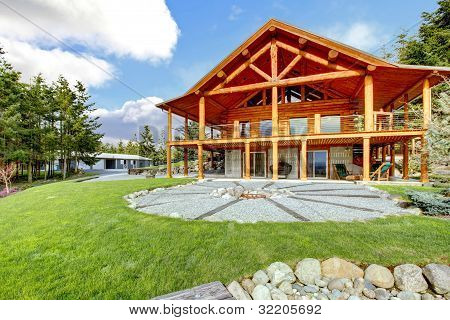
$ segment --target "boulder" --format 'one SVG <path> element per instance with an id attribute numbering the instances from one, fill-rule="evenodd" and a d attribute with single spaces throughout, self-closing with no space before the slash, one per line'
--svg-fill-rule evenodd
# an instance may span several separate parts
<path id="1" fill-rule="evenodd" d="M 374 285 L 381 288 L 385 288 L 388 289 L 393 287 L 394 285 L 394 278 L 392 274 L 389 269 L 383 266 L 378 265 L 374 264 L 372 264 L 367 267 L 365 271 L 364 278 L 369 281 Z"/>
<path id="2" fill-rule="evenodd" d="M 365 296 L 370 299 L 375 299 L 376 297 L 376 295 L 374 291 L 370 289 L 366 288 L 364 288 L 362 292 L 364 296 Z"/>
<path id="3" fill-rule="evenodd" d="M 421 300 L 421 295 L 415 292 L 409 291 L 402 291 L 397 294 L 397 298 L 401 299 L 402 300 Z"/>
<path id="4" fill-rule="evenodd" d="M 231 294 L 236 300 L 251 300 L 251 298 L 249 294 L 245 291 L 237 281 L 232 281 L 227 287 L 228 290 Z"/>
<path id="5" fill-rule="evenodd" d="M 425 291 L 428 287 L 428 285 L 422 274 L 422 269 L 414 264 L 404 264 L 398 266 L 394 268 L 394 274 L 395 284 L 400 290 L 405 291 L 420 292 Z"/>
<path id="6" fill-rule="evenodd" d="M 311 284 L 311 285 L 315 284 L 315 280 L 321 278 L 321 266 L 320 261 L 316 259 L 307 258 L 302 260 L 298 263 L 296 267 L 295 274 L 301 283 L 307 284 Z"/>
<path id="7" fill-rule="evenodd" d="M 362 278 L 364 275 L 364 271 L 360 268 L 354 264 L 345 260 L 338 258 L 334 257 L 326 260 L 322 262 L 321 267 L 322 274 L 327 277 L 334 278 L 350 278 L 348 279 Z"/>
<path id="8" fill-rule="evenodd" d="M 350 300 L 361 300 L 358 296 L 354 295 L 352 295 L 347 299 Z"/>
<path id="9" fill-rule="evenodd" d="M 422 294 L 421 299 L 422 300 L 434 300 L 433 294 L 432 296 L 430 293 L 424 293 L 426 294 Z"/>
<path id="10" fill-rule="evenodd" d="M 376 300 L 389 300 L 390 295 L 388 291 L 386 289 L 382 288 L 378 288 L 374 290 Z"/>
<path id="11" fill-rule="evenodd" d="M 319 287 L 327 287 L 329 281 L 324 281 L 326 280 L 316 278 L 315 281 L 315 285 Z"/>
<path id="12" fill-rule="evenodd" d="M 256 285 L 255 284 L 251 279 L 245 278 L 241 283 L 241 285 L 245 291 L 246 290 L 249 294 L 251 294 Z"/>
<path id="13" fill-rule="evenodd" d="M 358 291 L 360 294 L 362 291 L 365 287 L 365 280 L 362 278 L 356 278 L 354 281 L 353 285 L 354 289 Z"/>
<path id="14" fill-rule="evenodd" d="M 269 280 L 269 278 L 266 273 L 262 270 L 258 270 L 253 276 L 252 280 L 255 284 L 256 285 L 260 284 L 262 285 L 266 284 Z"/>
<path id="15" fill-rule="evenodd" d="M 286 281 L 290 283 L 294 283 L 296 279 L 293 271 L 287 264 L 280 262 L 273 262 L 267 269 L 267 273 L 270 280 L 273 285 L 277 286 L 284 281 Z"/>
<path id="16" fill-rule="evenodd" d="M 284 292 L 277 288 L 275 288 L 270 291 L 272 299 L 273 300 L 287 300 L 288 298 L 286 294 Z"/>
<path id="17" fill-rule="evenodd" d="M 257 284 L 252 293 L 252 296 L 254 300 L 272 300 L 271 294 L 269 288 L 268 289 L 265 285 Z"/>
<path id="18" fill-rule="evenodd" d="M 450 268 L 448 265 L 440 264 L 429 264 L 423 268 L 423 273 L 431 285 L 434 291 L 439 294 L 444 294 L 450 291 Z"/>
<path id="19" fill-rule="evenodd" d="M 308 285 L 304 287 L 304 291 L 307 293 L 317 293 L 319 291 L 319 287 L 318 287 L 314 285 Z"/>

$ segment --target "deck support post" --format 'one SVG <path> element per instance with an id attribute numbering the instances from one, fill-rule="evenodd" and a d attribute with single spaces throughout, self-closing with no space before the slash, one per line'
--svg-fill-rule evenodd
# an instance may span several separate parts
<path id="1" fill-rule="evenodd" d="M 172 165 L 171 152 L 172 132 L 172 110 L 169 106 L 167 117 L 168 115 L 167 122 L 167 148 L 166 152 L 167 170 L 167 175 L 166 173 L 167 178 L 172 178 Z"/>
<path id="2" fill-rule="evenodd" d="M 250 159 L 251 161 L 250 152 L 250 144 L 251 143 L 247 142 L 245 144 L 245 168 L 244 179 L 250 180 L 250 165 L 251 167 Z"/>
<path id="3" fill-rule="evenodd" d="M 407 93 L 405 93 L 403 99 L 404 97 L 404 129 L 407 130 L 408 130 L 409 126 L 409 107 L 408 102 L 409 104 L 409 98 Z"/>
<path id="4" fill-rule="evenodd" d="M 390 146 L 390 158 L 391 166 L 389 170 L 389 175 L 390 177 L 394 177 L 395 173 L 395 145 L 393 142 Z"/>
<path id="5" fill-rule="evenodd" d="M 373 97 L 373 79 L 372 75 L 367 75 L 365 76 L 364 85 L 364 106 L 365 118 L 364 116 L 365 124 L 365 131 L 373 131 Z"/>
<path id="6" fill-rule="evenodd" d="M 428 158 L 429 156 L 427 142 L 425 136 L 422 136 L 421 139 L 421 176 L 420 181 L 423 183 L 427 183 L 429 182 L 428 171 Z"/>
<path id="7" fill-rule="evenodd" d="M 370 138 L 363 138 L 363 181 L 370 181 Z"/>
<path id="8" fill-rule="evenodd" d="M 188 177 L 188 150 L 189 149 L 185 148 L 183 150 L 184 172 L 184 176 Z M 188 138 L 188 118 L 187 114 L 185 118 L 184 129 L 184 135 L 186 141 Z"/>
<path id="9" fill-rule="evenodd" d="M 429 79 L 425 79 L 423 83 L 423 95 L 422 93 L 423 99 L 423 128 L 425 129 L 429 129 L 429 127 L 431 120 L 431 91 Z"/>
<path id="10" fill-rule="evenodd" d="M 301 170 L 300 177 L 302 181 L 306 181 L 307 179 L 307 140 L 302 140 L 301 143 Z"/>
<path id="11" fill-rule="evenodd" d="M 274 180 L 278 180 L 278 154 L 279 156 L 278 149 L 278 141 L 273 141 L 272 144 L 272 170 L 273 168 L 272 179 Z"/>
<path id="12" fill-rule="evenodd" d="M 403 162 L 402 179 L 404 180 L 408 180 L 409 178 L 409 148 L 408 141 L 405 141 L 403 144 Z"/>
<path id="13" fill-rule="evenodd" d="M 200 180 L 204 179 L 204 175 L 203 160 L 203 146 L 202 144 L 198 144 L 198 179 Z"/>
<path id="14" fill-rule="evenodd" d="M 203 95 L 199 100 L 199 140 L 204 140 L 205 138 L 205 98 Z"/>

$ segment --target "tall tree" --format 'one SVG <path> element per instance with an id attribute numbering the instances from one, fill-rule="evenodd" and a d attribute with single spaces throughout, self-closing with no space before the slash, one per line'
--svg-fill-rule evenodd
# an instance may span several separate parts
<path id="1" fill-rule="evenodd" d="M 139 148 L 139 154 L 144 157 L 146 157 L 152 159 L 154 155 L 156 150 L 155 148 L 153 136 L 149 126 L 145 125 L 143 128 L 142 132 L 140 133 Z"/>

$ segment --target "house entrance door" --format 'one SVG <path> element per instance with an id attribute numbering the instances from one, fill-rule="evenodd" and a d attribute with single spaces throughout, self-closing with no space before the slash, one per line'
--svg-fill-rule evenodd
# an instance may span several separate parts
<path id="1" fill-rule="evenodd" d="M 307 151 L 307 176 L 310 178 L 327 178 L 328 174 L 328 152 L 325 150 L 320 150 L 316 151 Z"/>
<path id="2" fill-rule="evenodd" d="M 266 177 L 266 153 L 264 152 L 250 152 L 250 176 L 254 178 L 262 178 Z M 245 172 L 245 153 L 244 151 L 243 164 L 243 168 L 244 168 L 243 172 Z"/>

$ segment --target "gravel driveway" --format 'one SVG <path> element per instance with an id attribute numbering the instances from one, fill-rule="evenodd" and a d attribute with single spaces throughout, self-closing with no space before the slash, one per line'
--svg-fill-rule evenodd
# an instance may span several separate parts
<path id="1" fill-rule="evenodd" d="M 227 181 L 210 179 L 200 183 L 166 189 L 159 189 L 131 200 L 134 207 L 138 210 L 146 213 L 177 217 L 192 220 L 227 221 L 252 222 L 262 221 L 281 222 L 334 221 L 341 221 L 364 220 L 380 217 L 391 214 L 411 214 L 410 210 L 399 208 L 395 202 L 389 199 L 381 192 L 374 191 L 365 186 L 348 183 L 335 183 L 310 181 L 304 182 L 256 180 L 247 181 L 243 180 Z M 232 198 L 228 199 L 213 197 L 211 192 L 220 188 L 235 187 L 240 184 L 247 190 L 266 190 L 270 191 L 285 190 L 290 192 L 275 197 L 249 200 Z"/>

